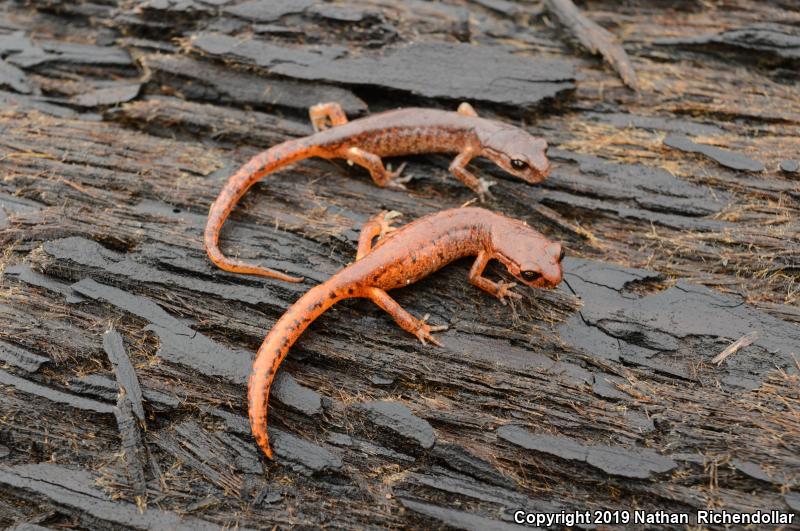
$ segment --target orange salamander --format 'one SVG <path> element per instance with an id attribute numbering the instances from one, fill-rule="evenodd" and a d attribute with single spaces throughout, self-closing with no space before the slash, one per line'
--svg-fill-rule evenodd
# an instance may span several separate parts
<path id="1" fill-rule="evenodd" d="M 300 160 L 312 157 L 343 158 L 368 170 L 376 184 L 381 187 L 405 188 L 398 178 L 403 166 L 396 171 L 385 168 L 380 157 L 439 152 L 457 153 L 448 170 L 483 198 L 492 182 L 477 178 L 465 168 L 470 160 L 480 156 L 487 157 L 508 172 L 530 183 L 540 183 L 550 171 L 546 154 L 547 144 L 544 139 L 532 136 L 523 129 L 504 123 L 479 117 L 469 104 L 463 102 L 457 112 L 418 108 L 408 108 L 389 111 L 348 122 L 341 106 L 335 103 L 325 103 L 311 107 L 310 114 L 316 133 L 304 138 L 289 140 L 258 154 L 231 176 L 210 209 L 204 236 L 206 250 L 211 261 L 224 270 L 273 278 L 291 282 L 302 282 L 301 278 L 227 258 L 219 248 L 219 233 L 229 214 L 248 189 L 266 175 Z"/>
<path id="2" fill-rule="evenodd" d="M 288 309 L 272 328 L 259 349 L 248 382 L 249 419 L 255 439 L 266 455 L 272 458 L 267 432 L 267 415 L 269 391 L 277 370 L 290 348 L 310 324 L 338 301 L 349 298 L 368 298 L 391 315 L 399 326 L 417 337 L 423 344 L 427 341 L 440 345 L 431 333 L 445 328 L 431 326 L 410 314 L 388 295 L 386 291 L 412 284 L 453 261 L 468 256 L 477 257 L 469 272 L 469 282 L 499 299 L 505 305 L 505 297 L 522 298 L 511 290 L 517 283 L 491 280 L 482 275 L 490 259 L 498 259 L 522 284 L 538 287 L 553 287 L 561 283 L 563 251 L 560 244 L 552 241 L 524 223 L 481 208 L 471 207 L 446 210 L 423 217 L 390 233 L 393 213 L 381 213 L 364 225 L 360 234 L 356 260 L 323 283 L 312 288 Z"/>

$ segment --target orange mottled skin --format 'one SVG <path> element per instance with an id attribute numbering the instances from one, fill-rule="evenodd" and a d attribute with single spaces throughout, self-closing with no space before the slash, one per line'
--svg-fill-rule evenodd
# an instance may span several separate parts
<path id="1" fill-rule="evenodd" d="M 510 173 L 530 183 L 542 182 L 549 170 L 545 140 L 532 136 L 522 129 L 501 122 L 480 118 L 468 104 L 462 104 L 457 112 L 417 108 L 400 109 L 377 114 L 349 122 L 338 104 L 328 103 L 311 107 L 310 116 L 317 132 L 307 137 L 287 141 L 258 154 L 232 175 L 210 209 L 204 236 L 208 257 L 223 270 L 299 282 L 303 280 L 279 272 L 229 259 L 219 250 L 219 233 L 224 222 L 238 201 L 251 186 L 269 173 L 300 160 L 312 157 L 342 158 L 367 169 L 378 186 L 404 188 L 397 178 L 401 170 L 393 172 L 384 167 L 381 157 L 437 152 L 457 154 L 449 168 L 452 173 L 483 198 L 492 183 L 475 177 L 465 168 L 473 157 L 487 157 Z M 334 127 L 326 128 L 328 120 Z"/>
<path id="2" fill-rule="evenodd" d="M 563 253 L 560 244 L 551 241 L 524 223 L 481 208 L 462 208 L 443 211 L 419 219 L 383 237 L 373 247 L 372 240 L 388 231 L 390 214 L 382 213 L 364 226 L 361 233 L 356 261 L 343 269 L 325 282 L 311 289 L 289 308 L 273 327 L 259 349 L 248 381 L 249 416 L 254 437 L 266 455 L 272 458 L 267 432 L 267 410 L 269 391 L 277 370 L 290 348 L 308 326 L 336 302 L 349 298 L 368 298 L 390 314 L 401 328 L 413 334 L 423 342 L 440 343 L 430 334 L 444 327 L 431 327 L 426 322 L 411 315 L 387 294 L 387 290 L 410 285 L 458 258 L 477 256 L 469 274 L 469 282 L 496 297 L 505 304 L 505 297 L 521 298 L 512 289 L 516 283 L 496 282 L 481 276 L 489 260 L 496 259 L 503 263 L 511 274 L 524 284 L 537 287 L 554 287 L 561 282 Z"/>

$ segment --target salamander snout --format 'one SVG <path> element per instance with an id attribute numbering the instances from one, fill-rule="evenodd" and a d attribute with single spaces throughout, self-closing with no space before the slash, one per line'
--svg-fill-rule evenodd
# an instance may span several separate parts
<path id="1" fill-rule="evenodd" d="M 529 182 L 540 182 L 546 178 L 549 174 L 551 169 L 551 165 L 549 160 L 546 155 L 547 147 L 547 143 L 543 138 L 532 137 L 526 153 L 530 170 L 530 175 L 525 180 Z"/>
<path id="2" fill-rule="evenodd" d="M 543 278 L 547 287 L 554 287 L 561 283 L 563 276 L 562 262 L 566 252 L 558 242 L 552 242 L 545 247 L 544 255 L 542 258 L 542 264 Z"/>

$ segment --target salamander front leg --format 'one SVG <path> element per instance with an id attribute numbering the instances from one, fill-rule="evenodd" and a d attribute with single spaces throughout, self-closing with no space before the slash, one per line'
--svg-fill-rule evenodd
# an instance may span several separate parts
<path id="1" fill-rule="evenodd" d="M 428 341 L 438 346 L 443 346 L 440 342 L 432 336 L 432 332 L 446 330 L 447 326 L 431 326 L 426 323 L 427 315 L 421 319 L 417 319 L 405 310 L 383 290 L 378 288 L 372 288 L 368 295 L 371 300 L 385 311 L 390 314 L 399 326 L 410 333 L 414 335 L 424 344 Z"/>
<path id="2" fill-rule="evenodd" d="M 335 102 L 327 102 L 314 105 L 309 108 L 309 116 L 313 127 L 316 132 L 347 123 L 348 119 L 340 104 Z"/>
<path id="3" fill-rule="evenodd" d="M 387 170 L 378 156 L 372 153 L 368 152 L 356 147 L 351 147 L 346 154 L 346 158 L 349 162 L 357 164 L 368 170 L 374 181 L 379 187 L 387 187 L 402 190 L 406 188 L 400 183 L 393 182 L 393 179 L 400 175 L 405 165 L 404 163 L 396 171 Z"/>
<path id="4" fill-rule="evenodd" d="M 396 218 L 402 216 L 402 213 L 395 211 L 383 211 L 370 219 L 362 228 L 360 234 L 356 258 L 356 262 L 372 251 L 373 241 L 377 236 L 378 241 L 388 233 L 396 229 L 391 225 Z"/>
<path id="5" fill-rule="evenodd" d="M 496 183 L 492 181 L 487 181 L 481 178 L 477 178 L 470 172 L 465 167 L 476 154 L 473 148 L 467 148 L 457 155 L 450 165 L 449 170 L 452 173 L 467 186 L 476 193 L 481 201 L 492 197 L 489 188 Z"/>
<path id="6" fill-rule="evenodd" d="M 469 272 L 469 282 L 490 294 L 498 298 L 502 304 L 506 304 L 505 297 L 521 299 L 521 295 L 511 290 L 517 283 L 500 281 L 499 283 L 494 282 L 482 276 L 482 274 L 491 257 L 486 251 L 481 251 L 478 255 L 474 263 Z"/>

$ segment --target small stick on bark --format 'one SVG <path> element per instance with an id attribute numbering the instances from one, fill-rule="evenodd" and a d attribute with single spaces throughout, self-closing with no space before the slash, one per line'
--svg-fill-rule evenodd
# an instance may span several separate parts
<path id="1" fill-rule="evenodd" d="M 582 45 L 593 54 L 600 53 L 605 59 L 617 72 L 625 84 L 634 91 L 639 89 L 638 79 L 626 52 L 619 43 L 615 35 L 600 26 L 583 15 L 571 0 L 545 0 L 548 10 L 555 15 L 563 25 L 569 28 Z"/>
<path id="2" fill-rule="evenodd" d="M 740 349 L 752 344 L 760 336 L 756 330 L 745 335 L 733 343 L 712 359 L 712 363 L 719 365 L 728 357 L 736 352 Z"/>

